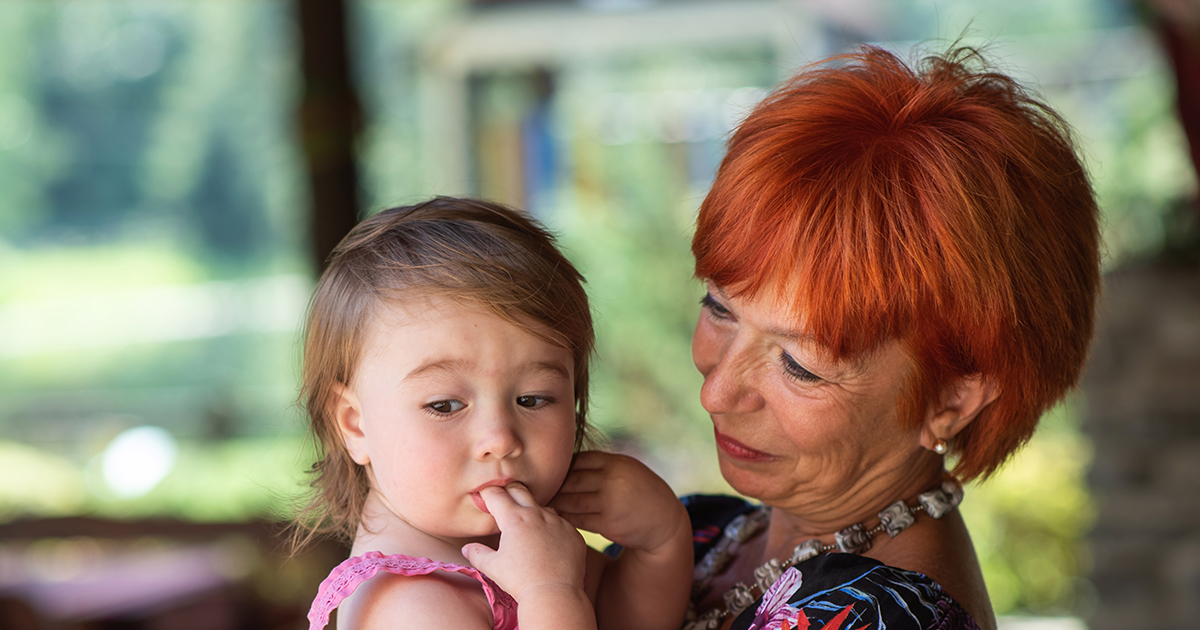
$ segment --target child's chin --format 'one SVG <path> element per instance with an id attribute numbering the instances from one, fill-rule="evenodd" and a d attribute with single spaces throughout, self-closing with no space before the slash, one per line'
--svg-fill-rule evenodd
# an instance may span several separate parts
<path id="1" fill-rule="evenodd" d="M 479 523 L 476 527 L 472 527 L 469 537 L 480 538 L 495 536 L 500 534 L 500 529 L 493 519 L 489 515 L 486 522 Z"/>

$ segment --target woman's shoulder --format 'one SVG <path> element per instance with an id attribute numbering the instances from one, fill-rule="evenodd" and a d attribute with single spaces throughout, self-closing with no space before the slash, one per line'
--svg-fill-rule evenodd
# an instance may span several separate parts
<path id="1" fill-rule="evenodd" d="M 856 630 L 860 628 L 978 630 L 978 626 L 962 607 L 933 580 L 921 573 L 887 565 L 874 559 L 852 554 L 833 553 L 819 555 L 796 565 L 795 579 L 787 583 L 787 592 L 777 592 L 754 603 L 739 616 L 732 627 L 736 629 L 749 627 L 761 611 L 767 619 L 788 620 L 793 628 L 812 627 L 834 630 Z M 697 563 L 701 561 L 730 525 L 741 524 L 762 507 L 737 497 L 722 495 L 690 495 L 681 498 L 691 516 Z"/>
<path id="2" fill-rule="evenodd" d="M 322 584 L 309 612 L 310 630 L 324 628 L 333 609 L 338 608 L 339 628 L 403 627 L 424 628 L 450 623 L 448 627 L 515 628 L 515 602 L 486 577 L 471 567 L 397 554 L 385 555 L 375 551 L 363 555 L 351 557 L 334 569 Z"/>
<path id="3" fill-rule="evenodd" d="M 805 627 L 799 618 L 803 617 L 811 627 L 844 630 L 860 628 L 978 630 L 978 626 L 965 610 L 934 581 L 923 574 L 887 565 L 874 559 L 852 554 L 831 553 L 817 556 L 796 565 L 798 584 L 790 595 L 778 598 L 774 615 L 781 619 L 795 617 L 793 627 Z M 752 621 L 758 609 L 746 611 Z"/>

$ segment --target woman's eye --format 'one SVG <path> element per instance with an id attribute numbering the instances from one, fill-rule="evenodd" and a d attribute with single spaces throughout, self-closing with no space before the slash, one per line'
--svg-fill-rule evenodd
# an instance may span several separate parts
<path id="1" fill-rule="evenodd" d="M 802 382 L 813 382 L 820 381 L 820 378 L 803 367 L 790 356 L 786 352 L 782 352 L 780 360 L 785 371 L 789 377 Z"/>
<path id="2" fill-rule="evenodd" d="M 553 401 L 549 397 L 533 395 L 525 395 L 523 396 L 519 396 L 516 400 L 518 405 L 527 408 L 536 408 Z"/>
<path id="3" fill-rule="evenodd" d="M 458 411 L 465 407 L 463 402 L 456 400 L 440 400 L 428 404 L 426 407 L 430 410 L 437 414 L 449 414 Z"/>
<path id="4" fill-rule="evenodd" d="M 712 297 L 711 293 L 707 293 L 700 301 L 700 305 L 713 317 L 720 319 L 729 319 L 731 315 L 730 311 L 718 302 Z"/>

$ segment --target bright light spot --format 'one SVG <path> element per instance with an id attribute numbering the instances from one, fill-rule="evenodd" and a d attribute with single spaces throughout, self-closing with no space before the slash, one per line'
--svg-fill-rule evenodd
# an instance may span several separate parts
<path id="1" fill-rule="evenodd" d="M 32 108 L 26 100 L 19 96 L 6 94 L 0 94 L 0 150 L 9 150 L 19 147 L 29 140 L 32 134 L 34 118 L 34 113 Z"/>
<path id="2" fill-rule="evenodd" d="M 175 463 L 178 447 L 173 437 L 163 428 L 152 426 L 141 426 L 126 430 L 115 437 L 102 454 L 102 475 L 107 486 L 117 495 L 123 498 L 136 498 L 149 492 L 169 473 Z"/>

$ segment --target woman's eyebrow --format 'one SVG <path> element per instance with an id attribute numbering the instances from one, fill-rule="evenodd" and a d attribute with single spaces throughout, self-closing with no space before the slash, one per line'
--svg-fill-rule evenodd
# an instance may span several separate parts
<path id="1" fill-rule="evenodd" d="M 768 334 L 785 338 L 794 341 L 812 342 L 816 340 L 812 335 L 794 330 L 782 328 L 771 327 L 763 330 Z"/>
<path id="2" fill-rule="evenodd" d="M 810 334 L 795 330 L 778 327 L 770 327 L 762 330 L 771 335 L 781 337 L 794 341 L 815 342 L 815 338 Z M 710 295 L 714 291 L 727 303 L 730 299 L 728 295 L 721 287 L 710 284 Z M 722 308 L 725 308 L 722 304 Z"/>

